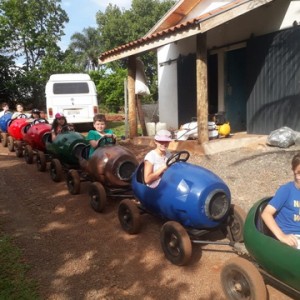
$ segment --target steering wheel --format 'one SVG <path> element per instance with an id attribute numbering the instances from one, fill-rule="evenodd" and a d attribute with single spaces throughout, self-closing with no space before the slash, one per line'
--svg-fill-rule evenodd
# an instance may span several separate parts
<path id="1" fill-rule="evenodd" d="M 110 136 L 103 136 L 98 140 L 96 148 L 101 147 L 105 145 L 115 145 L 116 143 L 116 138 L 112 135 Z"/>
<path id="2" fill-rule="evenodd" d="M 185 151 L 180 151 L 171 155 L 167 160 L 166 163 L 167 167 L 169 167 L 176 162 L 182 161 L 180 162 L 185 162 L 189 159 L 190 155 L 190 153 L 189 152 L 184 150 Z"/>
<path id="3" fill-rule="evenodd" d="M 47 120 L 43 118 L 40 118 L 35 120 L 32 122 L 35 126 L 35 124 L 44 123 L 48 124 L 48 121 Z"/>
<path id="4" fill-rule="evenodd" d="M 69 123 L 68 125 L 64 125 L 61 129 L 61 132 L 59 133 L 65 133 L 70 131 L 74 131 L 73 125 L 72 127 Z"/>
<path id="5" fill-rule="evenodd" d="M 15 118 L 18 119 L 23 119 L 21 118 L 26 119 L 29 117 L 25 114 L 23 113 L 22 113 L 20 114 Z"/>

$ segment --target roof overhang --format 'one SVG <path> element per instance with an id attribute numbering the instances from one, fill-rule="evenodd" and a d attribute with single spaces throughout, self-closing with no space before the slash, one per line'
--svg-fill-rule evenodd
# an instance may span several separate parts
<path id="1" fill-rule="evenodd" d="M 99 60 L 99 64 L 105 64 L 114 61 L 126 58 L 133 55 L 137 55 L 149 51 L 154 50 L 162 46 L 199 34 L 204 33 L 237 17 L 275 0 L 236 0 L 217 9 L 186 22 L 147 36 L 105 52 L 100 55 Z"/>

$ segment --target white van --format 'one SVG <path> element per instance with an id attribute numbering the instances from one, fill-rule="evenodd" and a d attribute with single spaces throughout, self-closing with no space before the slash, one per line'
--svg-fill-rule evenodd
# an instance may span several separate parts
<path id="1" fill-rule="evenodd" d="M 46 85 L 45 91 L 46 95 L 46 102 L 47 114 L 49 123 L 53 122 L 56 113 L 63 113 L 69 123 L 78 124 L 89 123 L 93 122 L 93 116 L 98 113 L 97 93 L 95 85 L 88 74 L 74 73 L 68 74 L 55 74 L 51 75 L 49 80 Z"/>

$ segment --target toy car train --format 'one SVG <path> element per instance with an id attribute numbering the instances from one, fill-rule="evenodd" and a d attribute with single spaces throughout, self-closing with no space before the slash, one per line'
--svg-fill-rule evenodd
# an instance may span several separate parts
<path id="1" fill-rule="evenodd" d="M 0 127 L 3 147 L 10 135 L 17 140 L 16 146 L 16 156 L 24 155 L 28 162 L 33 162 L 35 153 L 38 170 L 44 171 L 49 161 L 51 178 L 55 181 L 61 180 L 65 172 L 68 189 L 71 194 L 79 194 L 81 181 L 90 181 L 89 193 L 91 205 L 98 212 L 103 212 L 108 197 L 123 198 L 118 207 L 118 217 L 122 228 L 129 234 L 137 234 L 141 228 L 141 217 L 145 212 L 165 220 L 160 235 L 162 249 L 167 259 L 178 266 L 189 263 L 192 253 L 192 244 L 226 244 L 233 247 L 244 240 L 248 258 L 238 257 L 227 262 L 221 272 L 221 282 L 227 299 L 268 299 L 264 280 L 271 281 L 279 288 L 297 298 L 300 297 L 299 283 L 300 279 L 300 252 L 281 243 L 268 234 L 260 218 L 260 212 L 269 199 L 264 199 L 255 204 L 246 217 L 242 209 L 231 203 L 230 189 L 217 175 L 202 167 L 188 163 L 189 153 L 185 151 L 175 153 L 167 162 L 168 167 L 156 189 L 148 187 L 143 180 L 143 163 L 139 164 L 134 155 L 126 148 L 116 144 L 114 139 L 106 140 L 103 146 L 101 142 L 93 155 L 89 158 L 89 145 L 84 136 L 67 128 L 55 141 L 51 141 L 50 124 L 33 124 L 25 130 L 22 121 L 15 122 L 14 130 L 8 130 L 11 116 L 7 114 L 0 118 Z M 227 240 L 213 241 L 209 240 L 209 234 L 217 230 L 223 232 Z M 17 139 L 17 135 L 22 133 L 21 139 Z"/>

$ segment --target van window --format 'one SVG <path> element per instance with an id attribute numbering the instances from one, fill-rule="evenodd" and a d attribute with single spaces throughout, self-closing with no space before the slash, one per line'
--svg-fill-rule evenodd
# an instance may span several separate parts
<path id="1" fill-rule="evenodd" d="M 53 86 L 53 94 L 88 94 L 89 92 L 89 87 L 87 82 L 73 82 L 69 83 L 54 83 Z"/>

